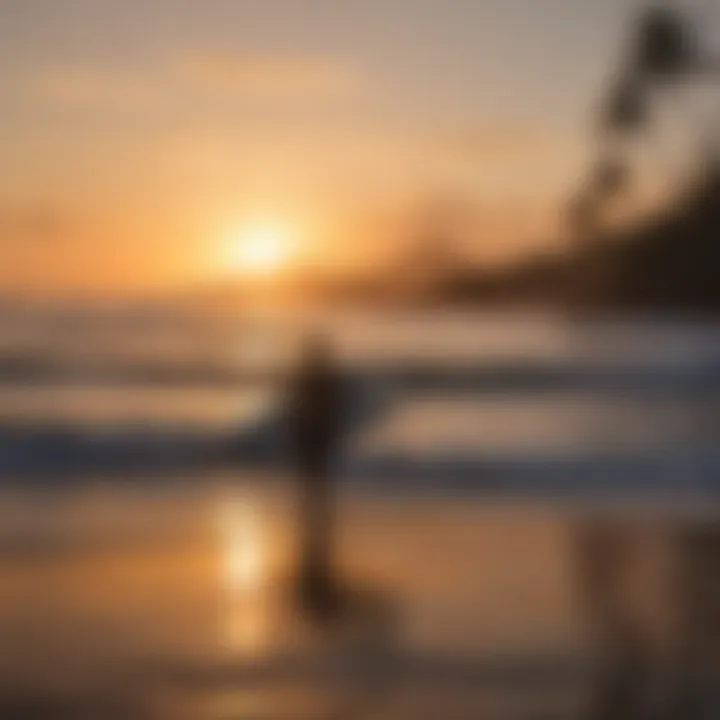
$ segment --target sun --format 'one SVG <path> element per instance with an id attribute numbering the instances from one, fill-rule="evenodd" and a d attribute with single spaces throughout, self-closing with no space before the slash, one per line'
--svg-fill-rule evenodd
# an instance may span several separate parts
<path id="1" fill-rule="evenodd" d="M 253 224 L 242 228 L 231 241 L 229 263 L 232 269 L 245 275 L 264 276 L 273 275 L 285 267 L 289 263 L 291 242 L 289 231 L 279 225 L 263 224 Z"/>

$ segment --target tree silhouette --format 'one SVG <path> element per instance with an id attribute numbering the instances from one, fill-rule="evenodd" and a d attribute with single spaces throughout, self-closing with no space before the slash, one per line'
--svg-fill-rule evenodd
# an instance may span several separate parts
<path id="1" fill-rule="evenodd" d="M 640 15 L 631 36 L 629 50 L 617 76 L 600 108 L 598 158 L 590 169 L 579 196 L 574 198 L 568 210 L 568 221 L 573 232 L 578 238 L 585 240 L 599 229 L 606 210 L 610 203 L 631 190 L 634 173 L 629 160 L 621 152 L 629 141 L 642 139 L 647 133 L 653 121 L 652 95 L 667 90 L 670 83 L 681 82 L 706 71 L 715 64 L 700 51 L 694 25 L 687 14 L 669 5 L 659 5 L 644 10 Z"/>

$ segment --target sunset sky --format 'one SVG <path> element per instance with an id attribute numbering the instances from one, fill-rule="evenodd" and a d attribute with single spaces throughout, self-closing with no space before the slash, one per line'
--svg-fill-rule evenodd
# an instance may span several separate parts
<path id="1" fill-rule="evenodd" d="M 0 238 L 5 256 L 0 273 L 1 288 L 38 289 L 86 288 L 113 291 L 202 281 L 230 270 L 248 223 L 285 228 L 294 264 L 350 265 L 374 263 L 399 247 L 415 209 L 434 197 L 453 197 L 467 212 L 463 241 L 478 261 L 502 261 L 555 238 L 558 213 L 586 159 L 590 111 L 626 37 L 625 24 L 637 4 L 622 0 L 85 0 L 2 0 L 0 7 L 0 157 Z"/>

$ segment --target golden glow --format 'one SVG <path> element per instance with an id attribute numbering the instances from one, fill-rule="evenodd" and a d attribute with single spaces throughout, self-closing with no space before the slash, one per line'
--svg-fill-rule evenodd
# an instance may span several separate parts
<path id="1" fill-rule="evenodd" d="M 231 238 L 228 262 L 232 270 L 248 275 L 259 276 L 265 276 L 274 274 L 280 271 L 289 264 L 292 253 L 291 233 L 285 228 L 279 225 L 267 224 L 254 224 L 247 226 L 237 233 L 236 237 Z"/>
<path id="2" fill-rule="evenodd" d="M 240 594 L 257 590 L 261 583 L 264 563 L 257 513 L 251 505 L 238 499 L 227 499 L 221 505 L 219 518 L 224 560 L 224 581 L 228 594 Z"/>
<path id="3" fill-rule="evenodd" d="M 246 501 L 238 498 L 226 498 L 220 503 L 218 515 L 218 528 L 220 537 L 222 566 L 221 582 L 226 605 L 221 633 L 221 644 L 236 652 L 255 652 L 261 648 L 267 635 L 267 622 L 265 590 L 267 566 L 259 517 L 256 508 Z"/>

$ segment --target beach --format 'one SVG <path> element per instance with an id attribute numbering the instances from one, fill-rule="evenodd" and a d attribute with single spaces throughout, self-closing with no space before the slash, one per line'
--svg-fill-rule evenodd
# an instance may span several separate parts
<path id="1" fill-rule="evenodd" d="M 50 498 L 17 495 L 2 502 L 13 521 L 4 523 L 0 541 L 3 584 L 0 620 L 2 700 L 6 705 L 44 702 L 82 717 L 127 712 L 126 702 L 137 703 L 136 717 L 190 717 L 187 707 L 205 708 L 198 717 L 324 717 L 338 703 L 366 701 L 373 717 L 434 717 L 442 708 L 453 717 L 567 717 L 575 717 L 589 696 L 596 653 L 574 558 L 577 530 L 589 521 L 629 528 L 649 547 L 667 553 L 679 529 L 715 521 L 706 504 L 607 503 L 602 505 L 559 500 L 527 502 L 492 496 L 467 499 L 344 496 L 337 559 L 340 576 L 375 600 L 385 614 L 368 617 L 366 646 L 308 638 L 282 594 L 292 566 L 294 522 L 291 487 L 282 481 L 226 475 L 152 489 L 111 483 Z M 380 679 L 366 668 L 367 657 L 384 668 Z"/>
<path id="2" fill-rule="evenodd" d="M 336 339 L 349 384 L 364 408 L 354 419 L 337 469 L 336 570 L 352 608 L 338 629 L 320 635 L 297 610 L 292 592 L 298 550 L 297 481 L 281 439 L 282 395 L 272 382 L 205 385 L 160 375 L 137 382 L 104 365 L 82 383 L 62 377 L 7 386 L 0 497 L 0 708 L 5 715 L 44 718 L 309 718 L 578 718 L 593 705 L 606 656 L 627 641 L 628 625 L 661 687 L 696 619 L 714 648 L 713 619 L 701 619 L 715 592 L 700 581 L 715 576 L 717 495 L 715 335 L 703 328 L 637 325 L 573 326 L 561 320 L 428 317 L 336 320 Z M 235 348 L 251 341 L 234 328 L 226 337 L 228 367 L 244 368 Z M 263 361 L 268 368 L 283 365 L 271 352 Z M 178 362 L 177 356 L 160 354 L 152 362 Z M 622 624 L 613 621 L 614 606 L 621 608 Z"/>

